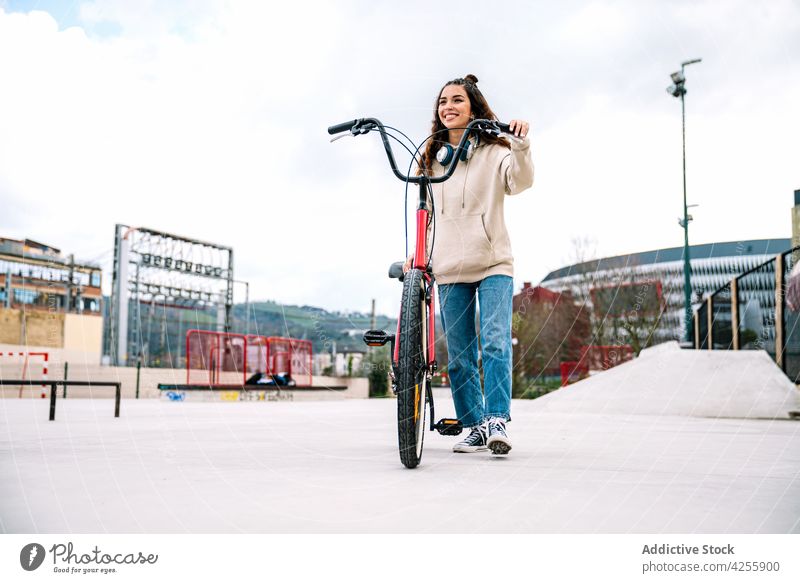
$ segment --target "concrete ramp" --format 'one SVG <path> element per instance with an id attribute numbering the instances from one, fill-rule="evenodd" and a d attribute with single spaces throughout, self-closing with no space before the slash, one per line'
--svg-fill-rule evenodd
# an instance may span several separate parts
<path id="1" fill-rule="evenodd" d="M 542 411 L 557 412 L 663 415 L 698 417 L 777 419 L 789 419 L 791 412 L 800 412 L 800 392 L 764 351 L 728 351 L 682 350 L 676 341 L 645 349 L 637 359 L 595 375 L 538 399 Z"/>

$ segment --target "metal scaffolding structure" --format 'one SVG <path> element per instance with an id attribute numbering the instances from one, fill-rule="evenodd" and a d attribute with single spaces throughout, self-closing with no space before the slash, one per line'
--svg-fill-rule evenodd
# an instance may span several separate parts
<path id="1" fill-rule="evenodd" d="M 216 330 L 229 333 L 231 327 L 234 275 L 232 248 L 213 243 L 145 228 L 116 224 L 115 232 L 113 270 L 107 350 L 112 364 L 126 366 L 148 358 L 153 320 L 159 320 L 156 336 L 166 340 L 168 323 L 167 310 L 192 310 L 198 312 L 216 311 Z"/>

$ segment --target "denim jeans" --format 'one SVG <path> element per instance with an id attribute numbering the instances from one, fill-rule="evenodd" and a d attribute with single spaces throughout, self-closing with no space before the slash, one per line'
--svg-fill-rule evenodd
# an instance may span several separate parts
<path id="1" fill-rule="evenodd" d="M 511 333 L 513 288 L 513 278 L 503 275 L 494 275 L 474 283 L 439 284 L 439 295 L 441 318 L 448 349 L 448 370 L 457 417 L 467 428 L 479 425 L 491 417 L 510 419 L 512 356 Z M 475 324 L 476 296 L 479 305 L 481 352 L 484 379 L 484 389 L 482 392 L 478 367 L 478 337 Z"/>

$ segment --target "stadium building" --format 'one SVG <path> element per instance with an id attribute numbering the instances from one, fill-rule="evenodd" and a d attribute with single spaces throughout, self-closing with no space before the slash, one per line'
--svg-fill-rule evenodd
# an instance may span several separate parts
<path id="1" fill-rule="evenodd" d="M 596 343 L 627 343 L 637 315 L 644 319 L 649 318 L 641 328 L 649 328 L 652 334 L 651 344 L 684 338 L 684 273 L 683 246 L 592 260 L 568 266 L 549 273 L 539 285 L 555 292 L 569 291 L 576 301 L 589 307 L 597 332 L 599 323 L 606 323 L 605 338 L 596 339 Z M 791 248 L 791 239 L 779 238 L 705 244 L 690 246 L 691 284 L 693 308 L 697 308 L 703 298 L 728 283 L 732 278 L 749 270 Z M 756 280 L 748 296 L 761 309 L 748 311 L 754 318 L 760 318 L 761 312 L 774 305 L 774 290 L 767 285 L 760 286 Z"/>

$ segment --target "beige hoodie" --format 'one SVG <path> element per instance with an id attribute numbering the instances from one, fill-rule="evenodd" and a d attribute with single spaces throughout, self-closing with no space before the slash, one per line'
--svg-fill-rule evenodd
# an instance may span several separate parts
<path id="1" fill-rule="evenodd" d="M 443 284 L 476 282 L 492 275 L 513 275 L 513 259 L 510 241 L 504 219 L 504 199 L 507 194 L 517 194 L 531 187 L 533 183 L 533 165 L 530 152 L 530 141 L 526 138 L 512 141 L 511 150 L 497 144 L 479 144 L 468 162 L 459 162 L 452 177 L 444 183 L 432 184 L 435 216 L 435 240 L 431 251 L 433 227 L 428 228 L 428 249 L 432 256 L 432 268 L 437 282 Z M 434 161 L 434 174 L 441 175 L 444 167 Z"/>

